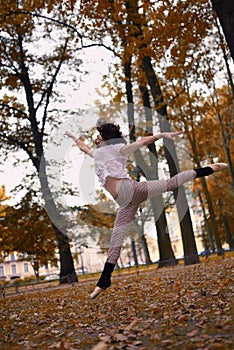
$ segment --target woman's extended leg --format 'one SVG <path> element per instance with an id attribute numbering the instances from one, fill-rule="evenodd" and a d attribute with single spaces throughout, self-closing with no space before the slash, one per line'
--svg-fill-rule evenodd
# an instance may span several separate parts
<path id="1" fill-rule="evenodd" d="M 174 190 L 178 188 L 182 185 L 197 178 L 198 178 L 211 175 L 215 172 L 223 170 L 227 168 L 228 167 L 226 163 L 216 163 L 205 167 L 181 172 L 170 178 L 166 180 L 152 180 L 147 182 L 148 184 L 148 198 L 151 198 L 161 193 Z"/>

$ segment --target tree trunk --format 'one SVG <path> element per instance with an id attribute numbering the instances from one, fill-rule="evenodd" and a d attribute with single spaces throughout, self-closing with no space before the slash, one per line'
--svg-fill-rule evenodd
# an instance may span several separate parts
<path id="1" fill-rule="evenodd" d="M 78 281 L 76 273 L 74 268 L 74 264 L 70 248 L 69 241 L 68 237 L 61 232 L 58 228 L 54 226 L 58 245 L 60 260 L 60 284 L 70 283 Z"/>
<path id="2" fill-rule="evenodd" d="M 227 163 L 228 163 L 231 176 L 232 182 L 232 187 L 234 187 L 234 168 L 231 156 L 231 152 L 230 147 L 227 146 L 225 141 L 224 144 L 226 155 Z"/>
<path id="3" fill-rule="evenodd" d="M 158 196 L 151 199 L 152 208 L 154 215 L 155 219 L 155 223 L 157 231 L 158 238 L 159 256 L 160 258 L 158 267 L 160 268 L 166 266 L 172 266 L 178 264 L 178 262 L 175 258 L 174 253 L 172 249 L 170 238 L 167 225 L 165 213 L 164 208 L 164 204 L 161 196 Z"/>
<path id="4" fill-rule="evenodd" d="M 142 248 L 143 248 L 145 260 L 146 265 L 150 265 L 152 262 L 151 258 L 150 257 L 147 241 L 145 236 L 144 233 L 140 235 L 140 240 Z"/>
<path id="5" fill-rule="evenodd" d="M 157 232 L 158 240 L 158 244 L 160 257 L 159 266 L 157 267 L 162 267 L 177 264 L 171 245 L 170 238 L 168 232 L 166 218 L 165 214 L 163 201 L 161 196 L 157 196 L 156 198 L 152 198 L 151 201 L 152 206 L 155 219 L 155 223 Z M 135 140 L 135 127 L 134 116 L 133 99 L 131 77 L 131 59 L 126 60 L 124 65 L 126 85 L 126 90 L 128 105 L 128 116 L 130 132 L 130 140 Z M 136 162 L 140 169 L 144 168 L 144 174 L 146 178 L 151 180 L 156 179 L 157 169 L 155 166 L 153 175 L 149 176 L 149 170 L 144 161 L 140 156 L 139 152 L 135 152 Z M 154 157 L 155 161 L 157 159 Z"/>
<path id="6" fill-rule="evenodd" d="M 203 177 L 200 179 L 208 208 L 210 217 L 210 227 L 211 231 L 214 236 L 218 253 L 222 253 L 222 248 L 221 241 L 219 235 L 215 212 L 211 197 L 208 189 L 205 177 Z M 195 133 L 193 127 L 192 128 L 193 139 L 189 136 L 188 138 L 190 143 L 193 154 L 193 159 L 199 169 L 201 167 L 200 160 L 198 154 L 197 147 L 195 139 Z"/>
<path id="7" fill-rule="evenodd" d="M 179 217 L 181 230 L 182 234 L 182 239 L 184 251 L 184 259 L 185 265 L 189 265 L 199 263 L 199 259 L 197 251 L 195 239 L 193 230 L 192 223 L 187 201 L 185 194 L 184 187 L 180 186 L 181 187 L 173 192 L 176 202 L 177 209 Z M 143 64 L 145 72 L 151 91 L 154 101 L 156 109 L 159 115 L 160 129 L 161 132 L 167 132 L 171 131 L 170 125 L 167 119 L 167 113 L 160 86 L 157 78 L 151 63 L 151 58 L 146 55 L 143 59 Z M 180 171 L 178 159 L 176 153 L 175 147 L 173 141 L 168 139 L 164 139 L 164 150 L 166 159 L 169 167 L 170 175 L 173 176 Z"/>
<path id="8" fill-rule="evenodd" d="M 37 282 L 39 282 L 39 269 L 40 267 L 39 262 L 34 260 L 31 264 L 33 268 L 34 272 L 34 273 L 36 277 Z"/>
<path id="9" fill-rule="evenodd" d="M 234 0 L 211 0 L 213 7 L 214 8 L 219 19 L 226 39 L 231 55 L 234 61 L 234 34 L 233 36 L 234 30 Z"/>
<path id="10" fill-rule="evenodd" d="M 66 233 L 66 227 L 64 223 L 64 220 L 60 214 L 59 214 L 53 199 L 48 183 L 45 166 L 45 161 L 42 156 L 40 164 L 40 173 L 39 177 L 41 186 L 41 190 L 45 204 L 45 208 L 47 212 L 49 218 L 55 230 L 56 239 L 58 244 L 60 263 L 60 282 L 61 284 L 74 282 L 78 281 L 74 266 L 74 262 L 73 261 L 69 243 L 69 239 Z"/>
<path id="11" fill-rule="evenodd" d="M 138 264 L 138 259 L 136 249 L 135 241 L 132 237 L 131 239 L 131 246 L 134 262 L 135 266 L 137 266 L 138 268 L 139 262 Z"/>
<path id="12" fill-rule="evenodd" d="M 217 27 L 220 40 L 221 44 L 221 49 L 223 53 L 223 57 L 225 64 L 227 72 L 227 79 L 231 88 L 232 94 L 234 98 L 234 85 L 232 72 L 230 66 L 229 60 L 226 51 L 226 47 L 224 44 L 225 37 L 224 39 L 222 32 L 221 34 L 220 26 L 218 23 L 218 22 L 217 18 L 215 22 Z"/>
<path id="13" fill-rule="evenodd" d="M 229 245 L 229 248 L 233 250 L 234 248 L 234 242 L 230 228 L 227 218 L 228 217 L 224 214 L 222 214 L 222 218 L 226 233 L 227 237 L 227 241 Z"/>
<path id="14" fill-rule="evenodd" d="M 139 237 L 141 246 L 143 250 L 144 253 L 145 263 L 148 265 L 152 263 L 149 252 L 147 241 L 145 237 L 144 230 L 144 225 L 143 221 L 141 221 L 141 225 L 139 224 L 138 224 L 137 220 L 134 220 L 133 223 L 135 227 Z"/>
<path id="15" fill-rule="evenodd" d="M 172 249 L 166 217 L 163 199 L 161 195 L 151 199 L 151 205 L 153 210 L 155 221 L 156 228 L 158 235 L 159 257 L 160 255 L 159 267 L 168 266 L 177 264 L 177 260 L 175 258 L 174 253 Z M 146 86 L 140 83 L 140 89 L 144 106 L 145 108 L 146 124 L 147 126 L 146 131 L 152 133 L 153 132 L 152 127 L 153 123 L 150 102 L 149 94 Z M 158 167 L 157 154 L 155 144 L 148 145 L 149 150 L 150 162 L 151 167 L 145 173 L 147 179 L 152 180 L 158 179 Z"/>
<path id="16" fill-rule="evenodd" d="M 227 163 L 228 163 L 231 176 L 232 183 L 232 187 L 234 187 L 234 169 L 232 160 L 230 147 L 232 135 L 232 128 L 231 126 L 233 122 L 232 115 L 234 113 L 231 109 L 230 114 L 230 132 L 229 136 L 225 131 L 221 116 L 219 111 L 217 111 L 217 115 L 219 124 L 220 126 L 222 138 L 222 142 L 225 150 Z"/>
<path id="17" fill-rule="evenodd" d="M 204 205 L 202 197 L 200 192 L 198 192 L 198 194 L 202 210 L 203 216 L 205 223 L 206 228 L 209 241 L 211 250 L 214 254 L 215 252 L 215 248 L 213 240 L 212 234 L 209 223 L 207 217 L 206 211 Z"/>
<path id="18" fill-rule="evenodd" d="M 128 15 L 128 25 L 130 28 L 134 25 L 134 30 L 132 35 L 129 39 L 130 42 L 134 42 L 134 38 L 141 42 L 138 48 L 140 63 L 146 76 L 157 111 L 160 115 L 160 131 L 170 131 L 170 125 L 166 119 L 167 115 L 166 108 L 157 78 L 152 66 L 150 57 L 145 55 L 145 49 L 147 49 L 147 43 L 144 39 L 142 25 L 147 26 L 147 21 L 138 11 L 140 2 L 132 0 L 126 0 L 125 3 Z M 174 191 L 174 195 L 176 199 L 177 208 L 180 221 L 184 251 L 185 261 L 185 265 L 199 263 L 199 259 L 194 236 L 190 214 L 183 186 L 181 186 L 180 190 Z M 173 141 L 167 139 L 164 144 L 165 154 L 168 163 L 171 176 L 175 175 L 179 171 L 179 167 L 174 145 Z M 166 151 L 169 145 L 171 149 L 171 152 Z M 173 159 L 171 153 L 173 150 Z M 166 120 L 162 120 L 163 117 Z M 131 30 L 129 30 L 130 34 Z"/>
<path id="19" fill-rule="evenodd" d="M 216 220 L 215 212 L 214 208 L 210 195 L 205 178 L 201 178 L 201 181 L 203 190 L 206 200 L 210 216 L 210 222 L 211 230 L 214 235 L 216 245 L 218 253 L 221 253 L 222 251 L 222 246 L 218 230 Z"/>
<path id="20" fill-rule="evenodd" d="M 227 241 L 229 245 L 229 247 L 230 249 L 234 249 L 234 242 L 230 228 L 227 217 L 225 213 L 223 213 L 223 204 L 221 199 L 219 199 L 219 203 L 221 211 L 221 215 L 224 226 L 226 233 L 227 237 Z"/>

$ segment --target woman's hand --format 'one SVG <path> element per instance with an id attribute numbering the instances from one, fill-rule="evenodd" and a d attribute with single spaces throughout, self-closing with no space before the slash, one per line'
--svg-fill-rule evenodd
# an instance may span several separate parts
<path id="1" fill-rule="evenodd" d="M 173 139 L 175 136 L 183 134 L 183 132 L 181 131 L 177 132 L 163 132 L 161 135 L 162 139 L 163 138 Z"/>
<path id="2" fill-rule="evenodd" d="M 72 132 L 67 131 L 63 134 L 73 139 L 74 140 L 77 138 L 71 133 Z"/>
<path id="3" fill-rule="evenodd" d="M 72 138 L 81 151 L 91 156 L 92 157 L 93 150 L 91 149 L 87 146 L 86 146 L 84 142 L 72 134 L 71 132 L 67 131 L 63 134 L 65 135 Z"/>

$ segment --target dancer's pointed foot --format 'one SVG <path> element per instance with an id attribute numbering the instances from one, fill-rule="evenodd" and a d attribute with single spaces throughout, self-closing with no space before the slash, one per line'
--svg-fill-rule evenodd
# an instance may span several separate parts
<path id="1" fill-rule="evenodd" d="M 208 166 L 212 168 L 214 172 L 217 172 L 228 168 L 228 165 L 225 163 L 213 163 L 215 164 L 211 164 Z"/>
<path id="2" fill-rule="evenodd" d="M 96 286 L 96 287 L 93 292 L 90 296 L 90 298 L 94 299 L 95 298 L 101 293 L 102 293 L 102 291 L 111 286 L 111 275 L 114 269 L 115 266 L 116 265 L 109 262 L 106 262 L 104 266 L 104 268 Z"/>
<path id="3" fill-rule="evenodd" d="M 95 287 L 94 291 L 91 293 L 90 298 L 93 299 L 97 297 L 99 295 L 105 290 L 101 288 L 97 286 L 98 287 Z"/>

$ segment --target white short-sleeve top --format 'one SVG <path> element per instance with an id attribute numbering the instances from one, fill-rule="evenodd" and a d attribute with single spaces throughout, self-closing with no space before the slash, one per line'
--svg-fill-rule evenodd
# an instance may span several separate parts
<path id="1" fill-rule="evenodd" d="M 125 178 L 129 178 L 125 170 L 128 156 L 123 156 L 120 152 L 124 145 L 122 142 L 117 144 L 113 144 L 102 146 L 94 150 L 92 155 L 94 159 L 95 171 L 98 177 L 101 186 L 105 186 L 106 179 L 107 177 L 120 178 L 120 179 Z"/>

